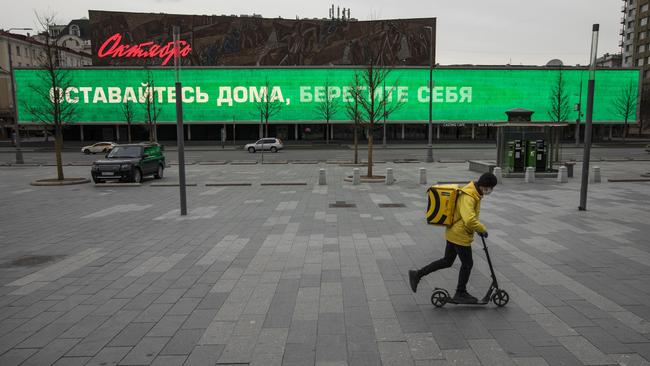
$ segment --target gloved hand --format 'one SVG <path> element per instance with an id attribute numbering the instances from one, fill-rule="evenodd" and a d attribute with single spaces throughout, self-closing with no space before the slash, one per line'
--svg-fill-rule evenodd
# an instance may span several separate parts
<path id="1" fill-rule="evenodd" d="M 487 232 L 478 233 L 480 237 L 481 236 L 483 238 L 488 238 L 488 232 L 486 231 Z"/>

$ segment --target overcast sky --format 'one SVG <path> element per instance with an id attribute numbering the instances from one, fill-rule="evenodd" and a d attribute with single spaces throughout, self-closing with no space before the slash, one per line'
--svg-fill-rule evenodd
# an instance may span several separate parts
<path id="1" fill-rule="evenodd" d="M 437 62 L 441 64 L 514 64 L 542 65 L 554 58 L 559 58 L 567 65 L 588 64 L 592 24 L 600 23 L 598 54 L 621 52 L 618 48 L 622 0 L 466 0 L 462 1 L 436 0 L 345 0 L 333 5 L 351 9 L 351 16 L 360 20 L 429 17 L 438 17 L 437 42 Z M 256 0 L 234 1 L 194 0 L 65 0 L 61 1 L 45 0 L 11 1 L 11 7 L 5 5 L 0 13 L 0 28 L 23 27 L 35 27 L 34 11 L 55 13 L 59 23 L 65 23 L 75 18 L 88 17 L 88 9 L 122 11 L 192 14 L 260 14 L 264 17 L 328 17 L 328 8 L 333 2 L 296 0 Z"/>

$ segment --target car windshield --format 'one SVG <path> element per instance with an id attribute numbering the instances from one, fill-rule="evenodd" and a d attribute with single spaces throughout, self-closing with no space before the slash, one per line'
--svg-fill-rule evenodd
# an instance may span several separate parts
<path id="1" fill-rule="evenodd" d="M 141 156 L 142 147 L 137 146 L 118 146 L 114 147 L 108 155 L 108 158 L 136 158 Z"/>

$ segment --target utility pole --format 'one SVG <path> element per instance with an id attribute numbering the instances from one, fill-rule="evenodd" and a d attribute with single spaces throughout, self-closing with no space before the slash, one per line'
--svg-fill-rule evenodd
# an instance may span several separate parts
<path id="1" fill-rule="evenodd" d="M 592 134 L 593 107 L 594 101 L 596 61 L 599 29 L 599 24 L 594 24 L 592 28 L 592 38 L 588 87 L 587 105 L 585 126 L 584 151 L 582 171 L 582 177 L 580 195 L 580 201 L 579 210 L 585 212 L 586 208 L 589 174 L 589 165 Z"/>
<path id="2" fill-rule="evenodd" d="M 432 127 L 432 110 L 433 88 L 433 69 L 435 60 L 434 51 L 434 26 L 427 26 L 423 28 L 430 30 L 430 39 L 429 62 L 429 111 L 428 134 L 427 157 L 426 162 L 434 162 L 433 156 L 432 135 L 433 134 Z"/>

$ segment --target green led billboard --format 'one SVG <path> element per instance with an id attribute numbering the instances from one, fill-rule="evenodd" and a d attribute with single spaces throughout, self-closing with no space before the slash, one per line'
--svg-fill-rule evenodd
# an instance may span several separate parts
<path id="1" fill-rule="evenodd" d="M 355 72 L 361 69 L 343 68 L 189 68 L 181 70 L 185 123 L 243 123 L 260 122 L 258 105 L 264 100 L 283 105 L 278 113 L 270 119 L 270 123 L 321 123 L 316 107 L 326 98 L 324 85 L 330 84 L 329 95 L 341 107 L 333 119 L 336 123 L 349 121 L 343 106 L 351 101 L 350 86 Z M 438 68 L 433 70 L 433 120 L 438 123 L 473 122 L 479 123 L 506 121 L 505 110 L 523 108 L 534 111 L 533 121 L 551 121 L 548 112 L 552 108 L 551 94 L 558 84 L 559 70 L 555 68 L 513 69 L 493 68 Z M 134 106 L 134 123 L 143 123 L 147 103 L 160 109 L 158 123 L 175 123 L 174 71 L 170 68 L 134 69 L 118 68 L 98 69 L 71 69 L 66 77 L 70 80 L 65 89 L 59 91 L 64 103 L 75 104 L 75 113 L 69 123 L 125 123 L 121 107 L 126 101 Z M 429 93 L 429 70 L 425 68 L 397 68 L 392 70 L 385 84 L 387 88 L 378 92 L 377 97 L 386 96 L 391 103 L 399 103 L 401 107 L 387 117 L 389 122 L 419 123 L 428 121 Z M 622 123 L 624 118 L 615 106 L 626 88 L 638 91 L 639 69 L 603 69 L 597 71 L 593 118 L 595 122 Z M 42 102 L 37 90 L 43 90 L 42 70 L 18 69 L 15 73 L 19 123 L 39 123 L 37 119 L 26 105 Z M 562 69 L 563 88 L 569 110 L 567 121 L 574 122 L 579 114 L 574 108 L 581 101 L 583 117 L 586 104 L 588 69 Z M 637 121 L 636 107 L 627 122 Z"/>

